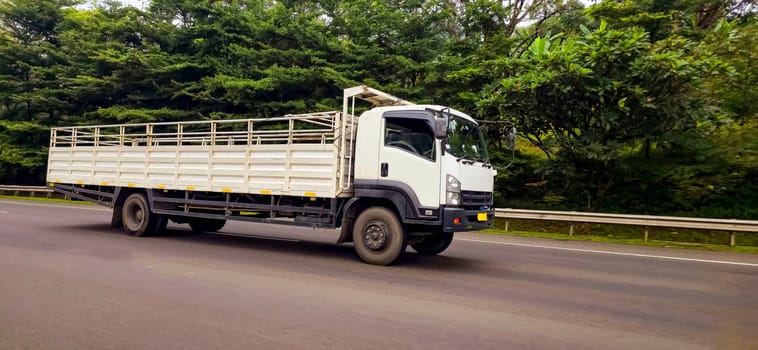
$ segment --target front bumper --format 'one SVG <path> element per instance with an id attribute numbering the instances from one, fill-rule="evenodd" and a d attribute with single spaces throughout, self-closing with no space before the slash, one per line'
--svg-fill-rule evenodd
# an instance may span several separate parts
<path id="1" fill-rule="evenodd" d="M 444 208 L 442 217 L 443 229 L 444 232 L 458 232 L 478 230 L 491 227 L 494 221 L 494 208 L 483 210 L 467 210 L 460 208 Z M 486 220 L 479 220 L 480 215 L 486 215 Z"/>

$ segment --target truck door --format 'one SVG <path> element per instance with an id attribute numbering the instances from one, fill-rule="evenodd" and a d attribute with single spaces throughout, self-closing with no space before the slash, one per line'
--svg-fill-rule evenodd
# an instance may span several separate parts
<path id="1" fill-rule="evenodd" d="M 439 207 L 440 189 L 440 172 L 438 143 L 434 136 L 433 117 L 425 111 L 393 111 L 385 113 L 381 121 L 382 137 L 379 155 L 378 184 L 401 187 L 406 192 L 411 201 L 411 205 L 416 207 L 421 216 L 436 215 Z"/>

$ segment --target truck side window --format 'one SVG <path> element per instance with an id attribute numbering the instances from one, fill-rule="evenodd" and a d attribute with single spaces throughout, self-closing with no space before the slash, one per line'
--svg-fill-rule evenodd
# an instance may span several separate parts
<path id="1" fill-rule="evenodd" d="M 426 120 L 420 119 L 390 118 L 386 118 L 384 134 L 384 144 L 387 146 L 398 148 L 414 154 L 426 159 L 435 161 L 435 149 L 434 134 L 431 126 Z"/>

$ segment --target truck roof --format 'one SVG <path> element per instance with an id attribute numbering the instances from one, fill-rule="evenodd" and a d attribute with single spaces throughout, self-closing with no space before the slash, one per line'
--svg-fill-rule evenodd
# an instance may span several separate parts
<path id="1" fill-rule="evenodd" d="M 381 113 L 386 111 L 405 110 L 423 110 L 430 109 L 438 111 L 444 109 L 449 108 L 451 113 L 455 115 L 471 121 L 478 124 L 474 118 L 467 114 L 456 109 L 440 105 L 423 104 L 419 105 L 412 105 L 386 106 L 372 108 L 371 110 L 375 110 Z"/>
<path id="2" fill-rule="evenodd" d="M 356 98 L 370 103 L 373 105 L 372 111 L 376 110 L 379 114 L 385 111 L 400 110 L 422 110 L 431 109 L 439 111 L 443 109 L 449 108 L 451 113 L 478 124 L 475 119 L 467 114 L 449 107 L 439 105 L 423 104 L 419 105 L 379 90 L 364 85 L 360 85 L 344 89 L 343 100 L 343 113 L 346 115 L 355 115 L 355 106 L 354 101 Z"/>

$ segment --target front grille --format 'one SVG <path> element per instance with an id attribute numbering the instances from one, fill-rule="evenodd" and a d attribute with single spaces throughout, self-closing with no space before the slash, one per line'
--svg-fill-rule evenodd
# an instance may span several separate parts
<path id="1" fill-rule="evenodd" d="M 490 207 L 493 203 L 492 192 L 465 191 L 461 191 L 461 204 L 463 208 L 469 209 L 478 210 L 484 207 Z"/>

